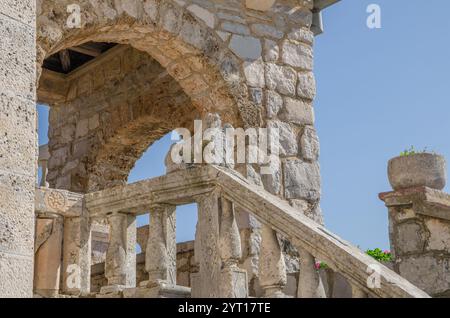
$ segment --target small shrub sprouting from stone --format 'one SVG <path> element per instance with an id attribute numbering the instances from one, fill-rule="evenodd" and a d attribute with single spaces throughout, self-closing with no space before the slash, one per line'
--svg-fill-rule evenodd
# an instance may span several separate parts
<path id="1" fill-rule="evenodd" d="M 381 249 L 377 248 L 373 249 L 375 250 L 367 250 L 366 253 L 368 255 L 380 262 L 389 262 L 392 260 L 392 256 L 391 252 L 387 250 L 383 251 Z"/>
<path id="2" fill-rule="evenodd" d="M 418 151 L 413 147 L 415 146 L 411 146 L 409 149 L 405 149 L 404 151 L 400 153 L 400 156 L 403 157 L 411 156 L 416 154 L 425 153 L 430 153 L 435 154 L 435 152 L 433 151 L 429 152 L 426 146 L 422 151 Z"/>

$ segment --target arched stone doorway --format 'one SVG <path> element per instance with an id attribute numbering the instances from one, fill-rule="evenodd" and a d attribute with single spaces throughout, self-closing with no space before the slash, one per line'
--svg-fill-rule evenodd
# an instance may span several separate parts
<path id="1" fill-rule="evenodd" d="M 190 127 L 193 118 L 201 118 L 208 112 L 218 113 L 224 123 L 232 123 L 235 127 L 266 126 L 278 128 L 280 133 L 281 158 L 273 164 L 273 175 L 259 176 L 259 166 L 247 165 L 247 172 L 268 191 L 282 197 L 301 210 L 319 216 L 320 181 L 318 162 L 318 142 L 315 130 L 312 103 L 315 93 L 314 77 L 312 73 L 312 49 L 313 35 L 311 31 L 313 1 L 306 1 L 299 5 L 297 1 L 281 0 L 269 11 L 262 13 L 246 9 L 242 1 L 225 4 L 221 1 L 207 0 L 200 2 L 167 0 L 113 1 L 64 0 L 55 2 L 38 1 L 38 34 L 37 38 L 38 72 L 41 76 L 41 92 L 46 80 L 53 80 L 40 69 L 44 59 L 60 51 L 89 42 L 111 42 L 119 44 L 141 57 L 133 64 L 134 57 L 120 57 L 118 64 L 112 61 L 98 73 L 92 67 L 91 72 L 72 74 L 72 82 L 62 81 L 62 100 L 54 105 L 51 112 L 50 145 L 49 181 L 52 186 L 77 192 L 87 192 L 123 183 L 134 163 L 151 143 L 175 127 Z M 67 11 L 69 5 L 78 5 L 81 16 L 79 28 L 66 24 L 71 15 Z M 282 277 L 275 282 L 269 276 L 266 285 L 283 284 Z M 279 245 L 273 241 L 275 236 L 267 234 L 265 240 L 271 240 L 271 247 Z M 122 89 L 127 92 L 125 97 L 114 98 Z M 102 84 L 97 82 L 100 73 L 105 77 Z M 107 105 L 93 112 L 98 103 Z M 252 226 L 247 219 L 242 226 Z M 84 107 L 89 103 L 97 104 L 92 107 Z M 111 86 L 105 91 L 105 83 Z M 154 85 L 145 85 L 155 80 Z M 176 110 L 179 116 L 172 116 Z"/>

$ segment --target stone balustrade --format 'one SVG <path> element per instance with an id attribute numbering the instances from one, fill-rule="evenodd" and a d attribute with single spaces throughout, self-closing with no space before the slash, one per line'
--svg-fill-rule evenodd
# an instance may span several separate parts
<path id="1" fill-rule="evenodd" d="M 325 288 L 318 271 L 314 269 L 315 260 L 319 259 L 327 263 L 331 270 L 340 274 L 351 284 L 353 297 L 428 297 L 428 295 L 394 272 L 377 262 L 349 243 L 344 241 L 279 198 L 252 184 L 236 172 L 227 168 L 208 165 L 199 165 L 169 173 L 161 177 L 91 193 L 81 196 L 62 191 L 41 189 L 36 199 L 39 211 L 55 211 L 50 208 L 40 208 L 47 192 L 62 194 L 65 198 L 66 216 L 87 215 L 91 218 L 107 217 L 110 225 L 110 247 L 108 248 L 105 269 L 108 285 L 103 287 L 97 297 L 158 297 L 164 293 L 181 296 L 204 297 L 248 297 L 248 280 L 246 271 L 239 267 L 239 260 L 242 256 L 240 236 L 236 221 L 236 208 L 246 210 L 262 223 L 260 262 L 260 283 L 265 297 L 284 297 L 283 290 L 286 283 L 286 271 L 280 245 L 280 237 L 288 239 L 300 254 L 300 271 L 297 297 L 326 297 Z M 175 206 L 189 203 L 197 203 L 199 216 L 195 245 L 195 258 L 199 266 L 199 272 L 191 275 L 191 288 L 176 286 Z M 145 267 L 149 279 L 136 286 L 135 257 L 136 231 L 135 216 L 150 213 L 149 235 L 146 247 Z M 377 268 L 376 274 L 380 285 L 370 289 L 368 282 L 374 273 L 370 268 Z M 85 203 L 70 205 L 76 196 Z M 89 256 L 85 255 L 86 259 L 78 263 L 87 262 Z M 68 252 L 63 245 L 63 255 Z"/>

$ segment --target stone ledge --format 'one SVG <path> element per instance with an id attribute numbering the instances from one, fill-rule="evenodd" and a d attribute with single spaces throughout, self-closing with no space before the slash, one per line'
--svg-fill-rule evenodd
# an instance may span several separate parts
<path id="1" fill-rule="evenodd" d="M 416 213 L 433 217 L 450 220 L 450 194 L 437 190 L 426 187 L 414 187 L 416 188 L 403 189 L 403 190 L 380 193 L 379 198 L 384 201 L 387 207 L 405 206 L 412 205 Z"/>

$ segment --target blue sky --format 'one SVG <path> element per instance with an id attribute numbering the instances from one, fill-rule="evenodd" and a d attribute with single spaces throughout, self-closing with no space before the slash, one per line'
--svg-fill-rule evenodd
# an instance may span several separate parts
<path id="1" fill-rule="evenodd" d="M 344 0 L 324 12 L 325 33 L 316 39 L 315 56 L 315 70 L 318 87 L 318 95 L 315 103 L 317 128 L 321 141 L 321 161 L 323 192 L 322 207 L 327 228 L 364 249 L 377 247 L 389 248 L 387 210 L 377 196 L 379 192 L 390 191 L 386 173 L 387 161 L 412 145 L 419 149 L 426 147 L 450 158 L 450 109 L 449 104 L 450 82 L 450 18 L 450 0 Z M 138 162 L 128 178 L 131 182 L 164 174 L 164 158 L 171 142 L 169 136 L 154 144 Z M 196 220 L 196 211 L 194 205 L 177 209 L 177 240 L 182 241 L 193 239 Z M 370 29 L 366 27 L 367 6 L 373 3 L 381 5 L 382 29 Z M 40 144 L 47 143 L 47 110 L 39 105 L 40 125 Z M 144 224 L 147 220 L 141 217 L 138 224 Z"/>

